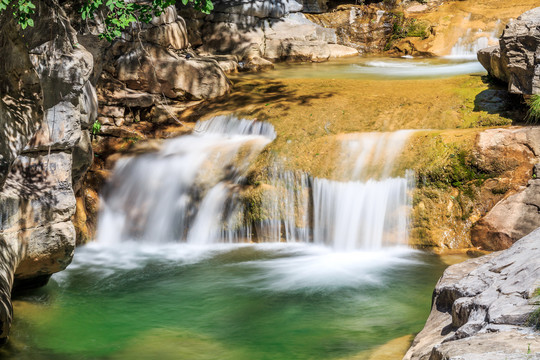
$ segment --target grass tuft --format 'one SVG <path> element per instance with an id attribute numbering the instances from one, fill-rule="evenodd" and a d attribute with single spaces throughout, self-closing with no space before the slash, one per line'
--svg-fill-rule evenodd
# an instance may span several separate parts
<path id="1" fill-rule="evenodd" d="M 532 122 L 537 123 L 540 119 L 540 95 L 532 95 L 528 101 L 527 102 L 528 107 L 529 105 L 529 111 L 528 109 L 526 120 Z"/>

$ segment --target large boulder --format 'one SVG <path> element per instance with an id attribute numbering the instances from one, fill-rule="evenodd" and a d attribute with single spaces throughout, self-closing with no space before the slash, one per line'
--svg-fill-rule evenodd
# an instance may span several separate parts
<path id="1" fill-rule="evenodd" d="M 531 10 L 523 14 L 515 21 L 508 24 L 500 39 L 498 47 L 493 47 L 481 50 L 478 54 L 478 59 L 491 75 L 503 81 L 508 83 L 508 89 L 511 93 L 527 95 L 540 94 L 540 7 Z"/>
<path id="2" fill-rule="evenodd" d="M 134 42 L 120 45 L 114 50 L 120 55 L 116 61 L 116 78 L 126 84 L 129 89 L 140 90 L 148 93 L 162 95 L 174 99 L 207 99 L 225 95 L 230 89 L 230 82 L 221 68 L 215 60 L 202 58 L 190 58 L 181 56 L 166 48 L 152 43 L 142 43 Z"/>
<path id="3" fill-rule="evenodd" d="M 540 158 L 540 129 L 533 127 L 502 129 L 490 129 L 483 132 L 478 135 L 475 153 L 478 166 L 488 173 L 508 174 L 514 183 L 527 185 L 522 187 L 515 193 L 509 192 L 507 196 L 500 201 L 482 218 L 477 222 L 471 230 L 471 241 L 474 246 L 493 251 L 506 249 L 518 240 L 540 226 L 540 180 L 534 179 L 533 168 Z"/>
<path id="4" fill-rule="evenodd" d="M 526 188 L 519 192 L 504 199 L 495 205 L 484 218 L 478 221 L 471 230 L 471 241 L 473 245 L 485 250 L 499 250 L 508 248 L 517 240 L 540 227 L 540 179 L 530 180 Z"/>
<path id="5" fill-rule="evenodd" d="M 515 243 L 510 249 L 461 263 L 450 267 L 446 270 L 436 286 L 433 296 L 432 310 L 424 328 L 416 337 L 403 360 L 498 360 L 536 358 L 540 358 L 540 339 L 535 332 L 532 315 L 538 308 L 537 304 L 540 273 L 540 229 Z"/>

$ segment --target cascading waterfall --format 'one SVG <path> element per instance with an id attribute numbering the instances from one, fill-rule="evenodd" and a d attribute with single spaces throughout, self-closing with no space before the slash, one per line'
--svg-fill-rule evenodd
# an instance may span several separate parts
<path id="1" fill-rule="evenodd" d="M 389 133 L 368 133 L 344 135 L 341 139 L 342 145 L 341 173 L 336 175 L 339 181 L 311 177 L 301 171 L 286 171 L 276 162 L 268 171 L 268 183 L 260 186 L 261 195 L 256 220 L 252 219 L 254 210 L 247 207 L 242 198 L 246 173 L 250 164 L 277 135 L 270 124 L 228 116 L 215 118 L 196 124 L 193 134 L 165 142 L 160 151 L 120 161 L 105 192 L 98 236 L 102 242 L 117 242 L 127 240 L 138 240 L 154 242 L 185 242 L 196 245 L 237 242 L 311 242 L 343 251 L 358 249 L 378 249 L 387 245 L 406 244 L 408 232 L 408 216 L 411 190 L 413 185 L 412 176 L 391 177 L 395 162 L 412 132 L 405 130 Z"/>
<path id="2" fill-rule="evenodd" d="M 410 171 L 403 177 L 390 177 L 394 168 L 394 164 L 413 131 L 407 129 L 390 133 L 372 133 L 352 134 L 342 137 L 342 169 L 339 181 L 309 177 L 304 173 L 279 170 L 276 166 L 269 174 L 271 188 L 265 192 L 263 204 L 263 219 L 259 225 L 259 233 L 264 234 L 262 238 L 274 241 L 299 242 L 311 241 L 317 244 L 328 246 L 340 251 L 348 251 L 356 249 L 378 249 L 387 245 L 407 245 L 410 202 L 411 191 L 414 186 L 414 177 Z"/>
<path id="3" fill-rule="evenodd" d="M 447 57 L 458 59 L 472 59 L 476 60 L 478 51 L 487 47 L 498 44 L 498 37 L 502 34 L 503 26 L 500 20 L 498 20 L 490 31 L 484 31 L 481 29 L 474 31 L 470 28 L 468 28 L 465 34 L 459 38 L 456 44 L 452 47 L 450 55 Z M 468 22 L 470 21 L 471 15 L 470 15 L 464 19 L 464 26 L 468 26 Z"/>
<path id="4" fill-rule="evenodd" d="M 185 241 L 195 244 L 203 244 L 221 241 L 235 242 L 244 237 L 249 238 L 250 230 L 244 226 L 236 226 L 232 223 L 243 210 L 237 201 L 238 191 L 248 166 L 266 145 L 276 137 L 275 131 L 270 124 L 231 117 L 217 117 L 208 121 L 196 123 L 193 134 L 167 141 L 159 152 L 120 161 L 106 190 L 98 235 L 99 241 L 114 242 L 126 240 L 140 240 L 158 242 Z"/>

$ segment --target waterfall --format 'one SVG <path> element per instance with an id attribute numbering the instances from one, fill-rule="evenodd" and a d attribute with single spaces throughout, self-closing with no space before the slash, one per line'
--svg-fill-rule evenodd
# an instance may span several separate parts
<path id="1" fill-rule="evenodd" d="M 461 36 L 451 50 L 451 52 L 448 58 L 461 59 L 471 59 L 476 60 L 478 51 L 487 47 L 495 45 L 498 43 L 498 39 L 502 32 L 503 26 L 500 20 L 498 20 L 490 31 L 485 31 L 481 29 L 474 31 L 470 28 L 468 28 L 465 34 Z M 471 15 L 470 13 L 464 20 L 464 26 L 470 26 L 466 23 L 470 22 Z"/>
<path id="2" fill-rule="evenodd" d="M 238 191 L 249 165 L 266 145 L 276 137 L 273 127 L 269 124 L 228 116 L 197 123 L 192 134 L 167 141 L 159 152 L 122 160 L 117 165 L 111 179 L 104 192 L 104 203 L 100 218 L 98 237 L 99 241 L 116 242 L 127 240 L 140 240 L 156 242 L 185 241 L 198 244 L 212 243 L 218 241 L 236 241 L 243 236 L 249 237 L 245 227 L 232 231 L 235 214 L 244 211 L 238 205 Z"/>
<path id="3" fill-rule="evenodd" d="M 195 245 L 246 242 L 311 242 L 343 251 L 358 249 L 378 249 L 387 245 L 406 244 L 408 235 L 408 216 L 413 182 L 411 173 L 392 178 L 395 163 L 412 132 L 407 130 L 388 133 L 364 133 L 339 136 L 342 146 L 341 169 L 335 180 L 315 178 L 304 172 L 285 170 L 276 159 L 268 169 L 266 184 L 246 187 L 246 175 L 249 167 L 265 146 L 275 139 L 276 134 L 271 124 L 227 116 L 197 123 L 192 134 L 164 142 L 160 151 L 119 161 L 104 192 L 98 237 L 101 242 L 141 241 L 158 243 L 167 242 L 185 242 Z M 256 191 L 259 195 L 256 206 L 245 201 L 244 191 Z"/>
<path id="4" fill-rule="evenodd" d="M 342 158 L 340 181 L 316 178 L 310 178 L 306 173 L 285 171 L 276 166 L 269 172 L 270 188 L 266 190 L 262 205 L 264 218 L 258 225 L 258 236 L 266 241 L 309 242 L 332 247 L 337 250 L 349 251 L 355 249 L 378 249 L 388 245 L 407 245 L 411 191 L 414 186 L 414 175 L 409 171 L 402 177 L 391 177 L 395 162 L 399 156 L 413 131 L 408 129 L 389 133 L 371 133 L 351 134 L 342 136 Z"/>
<path id="5" fill-rule="evenodd" d="M 410 172 L 405 177 L 391 178 L 379 180 L 340 182 L 323 179 L 315 179 L 313 183 L 314 231 L 313 239 L 315 243 L 328 245 L 338 250 L 348 251 L 360 248 L 365 249 L 378 249 L 390 245 L 407 245 L 410 201 L 410 192 L 414 178 Z"/>

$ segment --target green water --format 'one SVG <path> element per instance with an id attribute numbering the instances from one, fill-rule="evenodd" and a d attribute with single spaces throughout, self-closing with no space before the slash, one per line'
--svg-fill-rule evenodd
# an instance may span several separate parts
<path id="1" fill-rule="evenodd" d="M 198 248 L 182 245 L 151 245 L 127 244 L 111 246 L 95 244 L 78 250 L 72 265 L 65 271 L 54 276 L 46 287 L 18 298 L 10 346 L 1 353 L 5 359 L 215 359 L 366 359 L 369 351 L 395 338 L 420 331 L 428 315 L 433 287 L 445 266 L 436 256 L 404 249 L 398 249 L 373 252 L 339 253 L 306 245 L 271 244 Z"/>

